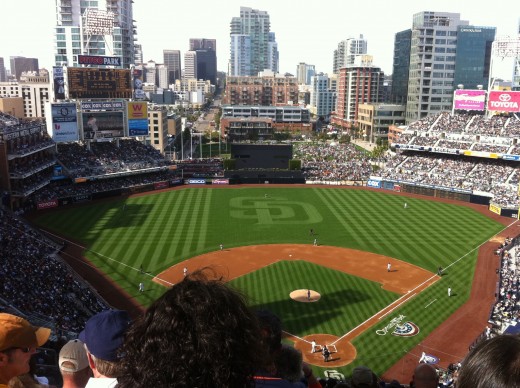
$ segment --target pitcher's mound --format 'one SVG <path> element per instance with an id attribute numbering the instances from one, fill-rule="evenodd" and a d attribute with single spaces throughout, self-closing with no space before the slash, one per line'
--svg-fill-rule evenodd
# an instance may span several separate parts
<path id="1" fill-rule="evenodd" d="M 313 290 L 303 289 L 298 289 L 300 290 L 295 290 L 290 293 L 290 298 L 298 302 L 310 303 L 311 302 L 317 302 L 321 297 L 321 295 L 317 292 Z"/>

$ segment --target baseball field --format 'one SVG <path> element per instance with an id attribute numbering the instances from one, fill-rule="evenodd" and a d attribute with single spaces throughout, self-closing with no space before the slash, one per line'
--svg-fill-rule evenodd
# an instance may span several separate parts
<path id="1" fill-rule="evenodd" d="M 130 297 L 146 307 L 164 291 L 164 285 L 181 279 L 184 266 L 191 271 L 203 265 L 212 264 L 235 287 L 247 294 L 253 308 L 268 308 L 282 317 L 289 340 L 295 341 L 305 354 L 305 360 L 323 368 L 319 355 L 309 354 L 307 345 L 313 337 L 337 346 L 337 352 L 326 367 L 347 375 L 355 365 L 369 365 L 378 375 L 385 371 L 465 303 L 469 296 L 479 247 L 503 229 L 503 225 L 467 207 L 415 198 L 410 198 L 373 191 L 326 187 L 291 187 L 260 187 L 186 188 L 63 208 L 37 214 L 35 223 L 81 247 L 86 258 L 111 279 Z M 312 290 L 312 299 L 294 300 L 289 294 L 298 291 Z M 436 275 L 438 266 L 444 269 L 442 277 Z M 144 292 L 139 292 L 139 283 L 144 283 Z M 452 297 L 447 296 L 448 286 L 452 289 Z"/>

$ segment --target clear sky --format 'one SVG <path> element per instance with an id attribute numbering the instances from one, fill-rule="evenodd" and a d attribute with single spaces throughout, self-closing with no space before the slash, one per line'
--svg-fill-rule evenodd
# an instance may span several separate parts
<path id="1" fill-rule="evenodd" d="M 456 12 L 472 25 L 497 27 L 497 36 L 516 34 L 520 14 L 519 0 L 500 0 L 496 1 L 478 0 L 368 0 L 353 8 L 354 2 L 343 0 L 321 0 L 315 3 L 308 1 L 297 2 L 288 0 L 209 0 L 187 1 L 165 0 L 134 0 L 134 17 L 137 27 L 137 42 L 143 45 L 144 61 L 152 60 L 162 63 L 162 49 L 179 49 L 182 55 L 188 50 L 190 38 L 217 39 L 218 70 L 226 71 L 229 54 L 229 27 L 231 18 L 240 16 L 240 6 L 266 11 L 270 14 L 271 30 L 276 33 L 280 56 L 280 72 L 296 74 L 296 65 L 301 62 L 315 65 L 317 72 L 332 73 L 333 52 L 341 40 L 362 35 L 368 40 L 368 53 L 374 56 L 374 64 L 381 67 L 386 74 L 391 74 L 394 37 L 396 32 L 411 28 L 413 14 L 422 11 Z M 50 68 L 53 63 L 53 28 L 55 24 L 55 0 L 21 0 L 10 5 L 8 13 L 4 13 L 0 25 L 0 54 L 4 59 L 6 67 L 10 67 L 8 58 L 15 55 L 39 58 L 40 67 Z"/>

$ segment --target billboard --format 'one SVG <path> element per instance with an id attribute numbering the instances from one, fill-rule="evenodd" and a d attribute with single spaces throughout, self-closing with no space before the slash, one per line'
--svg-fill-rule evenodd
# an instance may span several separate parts
<path id="1" fill-rule="evenodd" d="M 488 97 L 488 111 L 514 112 L 520 112 L 520 92 L 516 91 L 490 91 Z"/>
<path id="2" fill-rule="evenodd" d="M 132 86 L 130 70 L 126 69 L 90 68 L 85 68 L 67 67 L 67 74 L 68 86 L 69 94 L 69 98 L 74 99 L 103 98 L 101 99 L 116 98 L 123 98 L 128 99 L 132 98 Z"/>
<path id="3" fill-rule="evenodd" d="M 456 110 L 477 110 L 481 111 L 485 110 L 485 102 L 486 90 L 470 90 L 456 89 L 454 96 L 454 102 Z"/>
<path id="4" fill-rule="evenodd" d="M 77 112 L 76 103 L 53 103 L 51 106 L 51 118 L 52 122 L 50 128 L 50 135 L 55 142 L 66 142 L 77 141 L 79 138 L 79 134 Z"/>
<path id="5" fill-rule="evenodd" d="M 108 112 L 82 112 L 83 138 L 87 140 L 94 140 L 107 139 L 117 137 L 123 137 L 125 125 L 124 120 L 124 112 L 120 111 L 112 111 Z"/>
<path id="6" fill-rule="evenodd" d="M 128 120 L 129 136 L 147 136 L 149 132 L 148 129 L 148 121 L 147 102 L 127 102 L 128 116 Z"/>

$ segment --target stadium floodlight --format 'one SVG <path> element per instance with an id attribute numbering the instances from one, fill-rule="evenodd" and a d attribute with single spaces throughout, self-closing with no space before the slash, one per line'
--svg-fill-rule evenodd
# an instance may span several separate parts
<path id="1" fill-rule="evenodd" d="M 504 36 L 506 37 L 500 37 L 496 39 L 492 44 L 492 56 L 502 58 L 508 58 L 512 57 L 517 58 L 520 56 L 520 38 L 518 37 Z"/>
<path id="2" fill-rule="evenodd" d="M 93 8 L 87 8 L 84 13 L 83 31 L 87 36 L 96 35 L 112 35 L 114 26 L 114 13 L 110 11 L 106 11 Z"/>
<path id="3" fill-rule="evenodd" d="M 491 90 L 496 79 L 497 78 L 493 78 L 493 67 L 495 59 L 499 59 L 503 61 L 506 58 L 513 58 L 514 63 L 512 65 L 512 70 L 511 74 L 513 79 L 516 72 L 520 72 L 520 37 L 508 36 L 501 36 L 503 37 L 498 37 L 493 41 L 491 51 L 491 58 L 490 75 L 488 87 L 488 90 Z"/>

